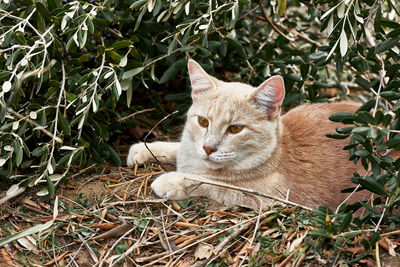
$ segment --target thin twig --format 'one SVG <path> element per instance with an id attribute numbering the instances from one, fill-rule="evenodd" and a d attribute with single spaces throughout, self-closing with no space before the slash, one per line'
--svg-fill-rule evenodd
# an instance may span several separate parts
<path id="1" fill-rule="evenodd" d="M 307 36 L 302 33 L 299 32 L 293 29 L 291 29 L 287 27 L 281 23 L 277 24 L 287 32 L 289 33 L 294 32 L 292 33 L 295 37 L 297 36 L 304 41 L 313 45 L 318 46 L 316 47 L 321 47 L 322 45 L 316 41 L 315 41 L 311 39 Z M 263 16 L 264 17 L 259 16 L 258 18 L 263 20 L 265 21 L 269 21 Z M 296 41 L 294 38 L 292 41 Z"/>
<path id="2" fill-rule="evenodd" d="M 134 113 L 124 117 L 118 120 L 120 121 L 120 122 L 128 119 L 137 115 L 145 112 L 153 111 L 156 109 L 154 108 L 148 108 L 150 109 L 145 109 L 135 112 Z"/>
<path id="3" fill-rule="evenodd" d="M 376 242 L 375 245 L 375 251 L 376 261 L 376 265 L 377 267 L 381 267 L 379 248 L 379 242 Z"/>
<path id="4" fill-rule="evenodd" d="M 354 190 L 347 196 L 345 200 L 343 200 L 343 202 L 339 205 L 338 206 L 335 212 L 335 214 L 337 214 L 341 206 L 347 202 L 357 191 L 361 185 L 359 183 Z M 362 179 L 365 179 L 367 175 L 368 175 L 371 170 L 370 168 L 363 177 Z"/>
<path id="5" fill-rule="evenodd" d="M 341 237 L 351 234 L 351 235 L 364 233 L 371 232 L 372 232 L 376 229 L 368 229 L 364 230 L 354 230 L 342 233 L 332 236 L 332 239 L 339 238 L 337 237 Z"/>
<path id="6" fill-rule="evenodd" d="M 370 10 L 370 12 L 363 26 L 364 28 L 365 29 L 366 29 L 368 25 L 371 20 L 373 15 L 377 12 L 378 8 L 377 7 L 378 2 L 382 0 L 376 0 L 372 6 Z M 359 41 L 359 43 L 364 36 L 364 33 L 362 31 Z"/>
<path id="7" fill-rule="evenodd" d="M 255 239 L 259 226 L 261 220 L 261 216 L 260 216 L 262 209 L 262 203 L 261 203 L 259 211 L 259 216 L 258 214 L 257 219 L 254 231 L 248 247 L 248 249 L 252 249 L 253 243 Z M 248 254 L 248 250 L 246 250 L 245 255 L 244 255 L 242 260 L 239 265 L 240 266 L 242 266 L 244 263 Z"/>
<path id="8" fill-rule="evenodd" d="M 212 185 L 226 188 L 236 190 L 247 193 L 259 196 L 270 199 L 289 205 L 295 206 L 309 211 L 313 211 L 313 209 L 309 207 L 290 201 L 280 198 L 276 197 L 250 189 L 240 187 L 224 183 L 202 178 L 185 177 L 185 179 L 193 180 L 194 181 L 198 181 L 198 182 Z"/>
<path id="9" fill-rule="evenodd" d="M 79 251 L 81 251 L 83 247 L 84 246 L 85 246 L 88 241 L 95 235 L 93 233 L 92 235 L 83 240 L 77 251 L 76 250 L 74 254 L 73 255 L 72 257 L 71 255 L 71 260 L 66 266 L 66 267 L 70 266 L 75 259 L 78 255 Z"/>
<path id="10" fill-rule="evenodd" d="M 387 203 L 388 205 L 389 198 L 386 198 L 385 207 L 383 210 L 379 220 L 374 230 L 374 232 L 377 232 L 379 229 L 381 223 L 383 219 L 387 208 Z"/>
<path id="11" fill-rule="evenodd" d="M 49 136 L 50 138 L 55 139 L 58 143 L 62 144 L 63 142 L 63 140 L 61 138 L 57 137 L 55 137 L 52 133 L 42 126 L 35 121 L 31 120 L 30 118 L 26 118 L 26 117 L 22 115 L 10 108 L 6 108 L 8 109 L 6 110 L 15 116 L 19 119 L 23 120 L 36 127 L 36 129 L 40 130 L 41 131 L 45 134 Z M 4 107 L 6 106 L 2 103 L 0 104 Z"/>
<path id="12" fill-rule="evenodd" d="M 92 259 L 95 263 L 96 264 L 97 264 L 99 260 L 98 259 L 96 255 L 92 249 L 89 245 L 83 238 L 80 234 L 77 234 L 78 237 L 85 246 L 85 247 Z"/>
<path id="13" fill-rule="evenodd" d="M 259 215 L 258 214 L 257 219 L 255 227 L 252 238 L 250 242 L 249 247 L 250 249 L 253 245 L 253 243 L 256 237 L 256 234 L 258 230 L 261 219 L 262 204 L 261 206 L 260 204 Z"/>
<path id="14" fill-rule="evenodd" d="M 73 178 L 80 175 L 84 173 L 88 170 L 92 168 L 98 164 L 95 163 L 90 166 L 86 168 L 71 176 L 70 178 Z M 93 177 L 88 180 L 79 187 L 77 191 L 80 191 L 82 187 L 86 185 L 89 182 L 95 178 L 97 178 L 97 176 Z"/>
<path id="15" fill-rule="evenodd" d="M 262 0 L 259 0 L 259 4 L 262 12 L 265 18 L 272 28 L 280 35 L 290 42 L 294 42 L 295 40 L 287 36 L 282 32 L 280 31 L 269 17 L 266 12 L 264 8 L 264 6 Z"/>
<path id="16" fill-rule="evenodd" d="M 168 240 L 168 236 L 167 236 L 165 224 L 163 211 L 161 210 L 160 209 L 161 221 L 163 233 L 165 240 L 166 245 L 168 246 L 168 250 L 171 251 L 173 251 L 170 244 Z M 159 235 L 160 233 L 160 241 L 162 241 L 162 237 L 160 232 Z"/>
<path id="17" fill-rule="evenodd" d="M 259 5 L 255 7 L 249 11 L 238 18 L 238 21 L 250 15 L 256 10 L 260 7 Z"/>
<path id="18" fill-rule="evenodd" d="M 148 137 L 154 130 L 157 126 L 168 118 L 172 115 L 177 113 L 179 111 L 177 110 L 169 114 L 163 118 L 154 126 L 153 127 L 146 135 L 143 140 L 144 144 L 146 148 L 155 160 L 161 167 L 164 171 L 168 171 L 167 170 L 157 158 L 152 152 L 149 148 L 146 141 Z"/>
<path id="19" fill-rule="evenodd" d="M 400 234 L 400 230 L 396 230 L 396 231 L 389 232 L 381 234 L 380 233 L 380 237 L 384 237 L 397 234 Z"/>

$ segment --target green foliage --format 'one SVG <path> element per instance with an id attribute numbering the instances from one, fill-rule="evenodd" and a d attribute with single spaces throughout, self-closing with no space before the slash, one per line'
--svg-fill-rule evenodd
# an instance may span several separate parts
<path id="1" fill-rule="evenodd" d="M 358 189 L 369 190 L 382 198 L 375 199 L 375 205 L 366 202 L 358 203 L 371 211 L 368 218 L 377 221 L 380 217 L 396 218 L 390 214 L 400 204 L 399 175 L 400 161 L 389 152 L 394 149 L 400 149 L 400 84 L 399 45 L 400 41 L 399 4 L 397 0 L 378 1 L 356 0 L 330 1 L 261 1 L 231 0 L 227 1 L 119 0 L 92 1 L 25 0 L 21 1 L 1 1 L 0 6 L 0 123 L 0 178 L 23 186 L 47 183 L 47 189 L 39 193 L 52 195 L 73 165 L 81 166 L 110 159 L 116 165 L 122 164 L 119 155 L 112 146 L 111 133 L 121 133 L 125 124 L 136 126 L 133 116 L 126 121 L 120 119 L 143 107 L 135 99 L 142 94 L 153 95 L 153 105 L 160 109 L 156 117 L 160 117 L 167 112 L 159 101 L 179 101 L 177 117 L 183 116 L 189 104 L 190 89 L 185 81 L 187 58 L 196 58 L 209 73 L 228 80 L 240 80 L 257 86 L 270 75 L 281 74 L 285 81 L 287 94 L 283 104 L 287 108 L 305 102 L 320 102 L 328 100 L 327 89 L 336 89 L 336 98 L 343 98 L 351 92 L 366 103 L 354 114 L 342 113 L 330 116 L 332 120 L 346 124 L 343 128 L 337 128 L 337 133 L 326 133 L 331 138 L 349 138 L 349 159 L 363 164 L 367 171 L 352 177 Z M 339 211 L 341 215 L 339 231 L 347 229 L 349 222 L 348 212 L 358 207 L 343 205 Z"/>

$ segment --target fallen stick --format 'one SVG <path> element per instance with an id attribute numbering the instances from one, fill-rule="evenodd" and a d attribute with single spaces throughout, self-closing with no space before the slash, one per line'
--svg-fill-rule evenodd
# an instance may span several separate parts
<path id="1" fill-rule="evenodd" d="M 396 234 L 400 234 L 400 230 L 396 230 L 396 231 L 389 232 L 381 234 L 379 235 L 382 237 L 384 237 Z"/>
<path id="2" fill-rule="evenodd" d="M 297 250 L 293 251 L 290 255 L 285 258 L 285 260 L 283 260 L 280 264 L 276 264 L 277 267 L 282 267 L 286 266 L 293 257 L 295 255 L 296 251 Z"/>
<path id="3" fill-rule="evenodd" d="M 93 237 L 94 240 L 107 239 L 109 238 L 123 236 L 126 232 L 131 231 L 133 227 L 124 221 L 122 224 L 115 227 L 108 231 L 97 236 Z"/>
<path id="4" fill-rule="evenodd" d="M 380 255 L 379 248 L 379 242 L 376 242 L 375 245 L 375 251 L 376 261 L 376 265 L 377 267 L 381 267 Z"/>
<path id="5" fill-rule="evenodd" d="M 306 256 L 306 254 L 304 251 L 299 258 L 297 262 L 295 267 L 300 267 Z"/>
<path id="6" fill-rule="evenodd" d="M 240 187 L 224 183 L 203 178 L 184 177 L 187 179 L 200 182 L 201 183 L 217 186 L 235 190 L 259 196 L 270 199 L 289 205 L 295 206 L 309 211 L 313 211 L 313 209 L 309 207 L 300 204 L 287 200 L 276 197 L 271 196 L 254 190 Z"/>

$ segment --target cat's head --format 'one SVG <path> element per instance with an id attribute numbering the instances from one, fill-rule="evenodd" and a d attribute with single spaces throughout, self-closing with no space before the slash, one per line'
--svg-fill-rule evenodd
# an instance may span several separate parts
<path id="1" fill-rule="evenodd" d="M 196 61 L 189 60 L 188 67 L 192 88 L 192 95 L 193 103 L 188 112 L 187 122 L 185 128 L 189 131 L 191 140 L 194 144 L 196 152 L 208 167 L 214 169 L 226 169 L 243 170 L 255 167 L 270 158 L 277 144 L 278 127 L 281 104 L 285 94 L 284 83 L 282 77 L 276 76 L 270 78 L 256 88 L 242 83 L 231 83 L 223 82 L 207 74 Z"/>

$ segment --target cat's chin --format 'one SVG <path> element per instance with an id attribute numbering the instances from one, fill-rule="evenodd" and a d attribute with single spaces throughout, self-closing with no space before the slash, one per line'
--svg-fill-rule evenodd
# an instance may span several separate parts
<path id="1" fill-rule="evenodd" d="M 215 161 L 211 159 L 207 158 L 204 158 L 202 159 L 207 168 L 215 170 L 222 169 L 229 169 L 234 170 L 235 168 L 235 167 L 231 162 L 225 161 Z"/>
<path id="2" fill-rule="evenodd" d="M 203 162 L 204 162 L 207 168 L 214 169 L 214 170 L 219 169 L 226 168 L 225 164 L 220 162 L 216 162 L 208 158 L 203 158 Z"/>

